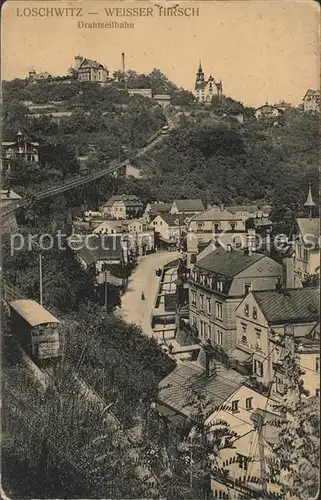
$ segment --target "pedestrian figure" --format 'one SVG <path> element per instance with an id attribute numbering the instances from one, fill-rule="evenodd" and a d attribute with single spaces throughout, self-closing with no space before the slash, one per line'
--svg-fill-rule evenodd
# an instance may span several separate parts
<path id="1" fill-rule="evenodd" d="M 143 290 L 141 294 L 141 299 L 144 300 L 145 300 L 145 296 Z"/>

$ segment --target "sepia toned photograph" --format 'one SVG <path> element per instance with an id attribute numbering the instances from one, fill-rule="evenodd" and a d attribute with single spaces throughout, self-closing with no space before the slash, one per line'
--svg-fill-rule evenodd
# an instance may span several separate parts
<path id="1" fill-rule="evenodd" d="M 234 499 L 312 500 L 319 496 L 320 454 L 320 237 L 319 201 L 320 125 L 320 6 L 314 1 L 253 1 L 89 0 L 7 0 L 1 7 L 1 198 L 1 499 L 207 500 Z"/>

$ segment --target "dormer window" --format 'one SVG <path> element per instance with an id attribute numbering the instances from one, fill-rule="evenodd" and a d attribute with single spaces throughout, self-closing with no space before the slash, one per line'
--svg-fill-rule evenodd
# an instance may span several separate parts
<path id="1" fill-rule="evenodd" d="M 244 312 L 245 316 L 249 316 L 249 306 L 250 305 L 246 304 L 244 310 Z"/>

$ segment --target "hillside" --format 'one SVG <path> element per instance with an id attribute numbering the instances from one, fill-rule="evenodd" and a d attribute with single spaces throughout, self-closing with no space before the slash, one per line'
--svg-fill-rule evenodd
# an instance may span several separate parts
<path id="1" fill-rule="evenodd" d="M 175 129 L 150 155 L 146 155 L 140 162 L 145 179 L 127 182 L 127 189 L 148 199 L 169 201 L 175 198 L 199 197 L 209 203 L 243 203 L 260 200 L 276 205 L 284 204 L 294 209 L 304 202 L 310 181 L 314 192 L 318 190 L 319 132 L 319 118 L 293 108 L 288 109 L 281 118 L 258 122 L 249 114 L 245 116 L 243 125 L 226 117 L 220 116 L 210 108 L 195 116 L 185 115 L 179 128 Z"/>

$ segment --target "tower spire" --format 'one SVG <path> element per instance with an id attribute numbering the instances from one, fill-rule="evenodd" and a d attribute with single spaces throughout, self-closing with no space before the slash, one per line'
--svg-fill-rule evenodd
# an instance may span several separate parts
<path id="1" fill-rule="evenodd" d="M 309 184 L 309 189 L 307 199 L 305 203 L 304 204 L 305 207 L 309 208 L 309 217 L 312 218 L 312 208 L 317 205 L 316 204 L 313 200 L 312 195 L 311 188 L 311 184 Z"/>

